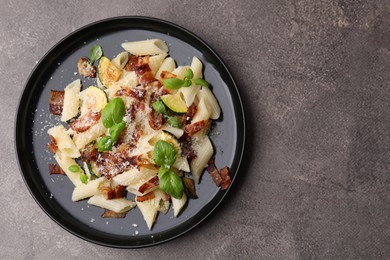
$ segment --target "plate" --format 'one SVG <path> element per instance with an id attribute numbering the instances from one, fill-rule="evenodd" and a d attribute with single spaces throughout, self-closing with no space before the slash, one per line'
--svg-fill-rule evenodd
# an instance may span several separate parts
<path id="1" fill-rule="evenodd" d="M 244 150 L 245 138 L 245 122 L 243 106 L 237 87 L 229 71 L 219 56 L 201 39 L 189 31 L 170 22 L 146 17 L 118 17 L 104 20 L 88 25 L 70 34 L 53 47 L 38 63 L 28 79 L 20 100 L 15 126 L 16 148 L 21 172 L 27 186 L 35 200 L 48 216 L 66 230 L 81 238 L 94 243 L 110 247 L 129 248 L 145 247 L 162 243 L 177 237 L 192 229 L 205 219 L 218 206 L 230 189 L 223 191 L 216 187 L 208 173 L 204 173 L 200 183 L 197 187 L 198 199 L 189 202 L 178 218 L 174 218 L 172 209 L 165 215 L 160 213 L 152 230 L 148 229 L 139 210 L 135 208 L 129 212 L 125 219 L 104 219 L 100 217 L 104 210 L 87 204 L 86 200 L 79 202 L 71 202 L 71 196 L 74 186 L 66 177 L 59 175 L 54 176 L 48 174 L 48 164 L 54 162 L 54 158 L 47 148 L 49 140 L 47 129 L 60 122 L 57 116 L 51 116 L 48 109 L 50 90 L 63 90 L 66 85 L 75 79 L 82 78 L 77 74 L 76 61 L 83 56 L 87 56 L 92 45 L 98 44 L 102 46 L 105 56 L 112 57 L 122 51 L 121 42 L 158 38 L 167 42 L 170 51 L 169 53 L 179 65 L 189 65 L 193 56 L 197 56 L 204 64 L 204 76 L 211 84 L 223 112 L 222 116 L 216 123 L 211 133 L 211 137 L 216 153 L 216 164 L 219 169 L 228 165 L 231 169 L 232 185 L 238 173 Z M 84 87 L 96 84 L 91 80 L 82 79 Z"/>

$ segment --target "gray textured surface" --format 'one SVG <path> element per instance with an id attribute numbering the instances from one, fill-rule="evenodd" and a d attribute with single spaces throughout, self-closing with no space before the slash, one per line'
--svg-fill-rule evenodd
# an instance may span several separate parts
<path id="1" fill-rule="evenodd" d="M 1 179 L 0 186 L 0 259 L 112 259 L 128 258 L 133 259 L 197 259 L 357 259 L 390 258 L 390 7 L 389 1 L 203 1 L 149 1 L 84 1 L 80 3 L 68 1 L 12 1 L 2 0 L 0 12 L 0 77 L 2 84 L 0 88 Z M 86 242 L 66 232 L 47 217 L 34 201 L 26 188 L 18 169 L 13 137 L 14 116 L 23 86 L 35 64 L 55 43 L 74 30 L 93 21 L 119 15 L 143 15 L 166 19 L 185 27 L 204 39 L 222 56 L 238 82 L 248 113 L 249 139 L 248 160 L 234 191 L 217 211 L 196 229 L 174 241 L 159 246 L 138 250 L 122 250 L 106 248 Z"/>

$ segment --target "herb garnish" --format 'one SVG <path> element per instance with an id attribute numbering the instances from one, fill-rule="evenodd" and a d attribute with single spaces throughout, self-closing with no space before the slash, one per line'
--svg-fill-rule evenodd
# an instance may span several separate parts
<path id="1" fill-rule="evenodd" d="M 188 87 L 192 85 L 192 83 L 204 87 L 209 87 L 209 83 L 205 80 L 200 78 L 194 79 L 193 78 L 193 73 L 192 69 L 187 69 L 185 75 L 185 79 L 183 80 L 176 78 L 172 78 L 166 79 L 162 81 L 164 86 L 171 89 L 178 89 L 182 87 Z"/>
<path id="2" fill-rule="evenodd" d="M 160 167 L 158 176 L 159 178 L 159 183 L 160 189 L 167 193 L 175 198 L 179 199 L 183 196 L 184 188 L 181 178 L 176 175 L 176 173 L 169 168 L 175 163 L 176 159 L 177 153 L 175 149 L 172 145 L 165 141 L 159 140 L 156 144 L 154 148 L 154 162 Z"/>
<path id="3" fill-rule="evenodd" d="M 90 58 L 90 63 L 91 65 L 97 60 L 102 57 L 103 53 L 101 46 L 97 44 L 96 44 L 92 46 L 89 52 Z"/>
<path id="4" fill-rule="evenodd" d="M 103 109 L 101 114 L 102 122 L 105 127 L 109 129 L 110 136 L 105 136 L 100 139 L 98 143 L 98 151 L 100 152 L 105 151 L 109 151 L 118 139 L 121 132 L 126 126 L 126 124 L 123 118 L 125 116 L 126 110 L 124 103 L 122 99 L 118 97 L 118 98 L 111 99 Z"/>
<path id="5" fill-rule="evenodd" d="M 75 165 L 71 165 L 68 167 L 69 171 L 70 171 L 74 173 L 80 172 L 80 179 L 83 184 L 87 184 L 88 182 L 88 178 L 86 174 L 82 172 L 81 171 L 80 167 L 78 165 L 74 164 Z"/>

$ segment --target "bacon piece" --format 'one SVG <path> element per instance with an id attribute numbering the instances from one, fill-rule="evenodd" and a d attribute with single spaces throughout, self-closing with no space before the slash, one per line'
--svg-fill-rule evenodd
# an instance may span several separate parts
<path id="1" fill-rule="evenodd" d="M 91 110 L 87 112 L 87 113 L 80 117 L 70 124 L 70 128 L 75 131 L 78 132 L 84 132 L 94 125 L 98 122 L 101 116 L 101 113 L 97 111 Z"/>
<path id="2" fill-rule="evenodd" d="M 98 154 L 98 157 L 96 161 L 96 164 L 100 173 L 110 178 L 129 169 L 131 165 L 129 161 L 127 160 L 126 155 L 125 155 L 118 153 L 103 152 Z"/>
<path id="3" fill-rule="evenodd" d="M 108 178 L 110 178 L 127 170 L 132 166 L 135 167 L 139 167 L 143 165 L 148 163 L 141 155 L 129 156 L 128 153 L 130 150 L 130 144 L 124 143 L 117 148 L 115 153 L 109 152 L 105 152 L 99 153 L 96 162 L 99 172 L 104 175 Z"/>
<path id="4" fill-rule="evenodd" d="M 160 130 L 162 128 L 164 121 L 162 114 L 158 113 L 155 112 L 154 109 L 152 109 L 149 114 L 149 124 L 152 129 L 156 130 Z"/>
<path id="5" fill-rule="evenodd" d="M 54 154 L 57 152 L 58 148 L 57 143 L 54 137 L 50 135 L 49 134 L 50 138 L 50 143 L 48 143 L 48 147 L 50 151 Z"/>
<path id="6" fill-rule="evenodd" d="M 121 89 L 117 91 L 115 95 L 118 96 L 127 96 L 135 98 L 139 100 L 143 100 L 145 98 L 146 90 L 146 89 L 133 88 L 131 89 Z"/>
<path id="7" fill-rule="evenodd" d="M 51 90 L 50 94 L 49 109 L 50 113 L 54 115 L 60 115 L 62 114 L 64 99 L 64 91 Z"/>
<path id="8" fill-rule="evenodd" d="M 55 164 L 50 163 L 49 166 L 49 173 L 50 175 L 55 174 L 65 175 L 65 173 L 60 166 L 59 166 Z"/>
<path id="9" fill-rule="evenodd" d="M 106 209 L 104 213 L 100 216 L 103 218 L 125 218 L 127 213 L 129 212 L 119 213 L 109 210 Z"/>
<path id="10" fill-rule="evenodd" d="M 111 187 L 105 188 L 103 188 L 102 191 L 103 192 L 106 199 L 109 200 L 113 199 L 124 198 L 125 196 L 126 191 L 126 187 L 121 185 L 119 185 L 114 188 L 109 188 Z"/>
<path id="11" fill-rule="evenodd" d="M 143 75 L 149 72 L 151 72 L 151 70 L 148 64 L 146 63 L 144 64 L 143 64 L 139 66 L 134 69 L 135 72 L 138 76 Z"/>
<path id="12" fill-rule="evenodd" d="M 195 188 L 195 184 L 194 180 L 190 178 L 184 177 L 183 180 L 184 185 L 186 194 L 191 198 L 194 199 L 198 198 Z"/>
<path id="13" fill-rule="evenodd" d="M 90 60 L 86 57 L 81 57 L 78 62 L 77 65 L 78 71 L 81 76 L 92 78 L 96 77 L 96 67 L 90 64 Z"/>
<path id="14" fill-rule="evenodd" d="M 187 112 L 185 116 L 185 120 L 186 124 L 190 124 L 190 123 L 197 111 L 197 105 L 194 103 L 193 102 L 190 106 L 189 108 L 188 106 Z"/>
<path id="15" fill-rule="evenodd" d="M 81 159 L 83 162 L 96 161 L 97 159 L 98 153 L 98 149 L 92 146 L 88 146 L 82 151 L 81 155 Z"/>
<path id="16" fill-rule="evenodd" d="M 207 170 L 211 176 L 216 185 L 216 186 L 220 187 L 222 183 L 222 178 L 214 162 L 215 159 L 213 158 L 211 158 L 208 163 Z"/>
<path id="17" fill-rule="evenodd" d="M 139 76 L 140 76 L 139 80 L 141 84 L 142 85 L 146 86 L 152 84 L 153 82 L 157 82 L 158 87 L 161 87 L 161 83 L 156 79 L 151 71 L 149 64 L 149 56 L 141 57 L 133 55 L 131 55 L 128 62 L 125 67 L 125 70 L 130 71 L 135 71 L 135 73 Z"/>
<path id="18" fill-rule="evenodd" d="M 148 193 L 154 190 L 155 189 L 157 189 L 159 184 L 159 180 L 158 176 L 154 176 L 144 183 L 139 187 L 138 191 L 143 194 L 146 193 Z"/>
<path id="19" fill-rule="evenodd" d="M 184 128 L 184 130 L 188 136 L 192 136 L 201 130 L 207 125 L 208 121 L 209 120 L 203 120 L 192 124 L 186 125 Z"/>
<path id="20" fill-rule="evenodd" d="M 146 194 L 141 196 L 136 196 L 136 201 L 141 202 L 155 198 L 155 196 L 154 192 L 150 192 Z"/>
<path id="21" fill-rule="evenodd" d="M 147 72 L 141 75 L 139 80 L 142 85 L 146 86 L 151 84 L 153 82 L 158 80 L 156 79 L 151 71 L 147 71 Z"/>
<path id="22" fill-rule="evenodd" d="M 229 186 L 231 182 L 230 172 L 230 168 L 226 166 L 220 170 L 220 175 L 222 179 L 222 184 L 221 188 L 222 190 L 226 190 Z"/>
<path id="23" fill-rule="evenodd" d="M 130 55 L 129 60 L 128 58 L 128 63 L 126 64 L 124 69 L 127 71 L 134 71 L 141 66 L 149 63 L 149 56 L 146 56 L 142 57 L 134 55 Z"/>

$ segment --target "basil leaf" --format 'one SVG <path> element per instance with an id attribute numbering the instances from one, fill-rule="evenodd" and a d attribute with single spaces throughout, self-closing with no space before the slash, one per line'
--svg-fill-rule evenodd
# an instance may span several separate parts
<path id="1" fill-rule="evenodd" d="M 86 174 L 84 173 L 83 172 L 80 176 L 80 179 L 83 184 L 87 184 L 88 182 L 88 178 Z"/>
<path id="2" fill-rule="evenodd" d="M 166 79 L 162 81 L 164 86 L 171 89 L 178 89 L 183 86 L 184 82 L 185 84 L 184 80 L 183 80 L 176 78 L 168 78 L 170 79 Z"/>
<path id="3" fill-rule="evenodd" d="M 69 171 L 74 172 L 74 173 L 79 172 L 80 169 L 78 165 L 70 165 L 68 168 Z"/>
<path id="4" fill-rule="evenodd" d="M 92 64 L 97 60 L 103 55 L 103 53 L 102 49 L 100 45 L 97 44 L 92 46 L 89 52 L 90 58 L 90 64 Z"/>
<path id="5" fill-rule="evenodd" d="M 110 136 L 105 136 L 101 138 L 98 143 L 98 151 L 100 152 L 104 151 L 108 151 L 112 149 L 111 148 L 113 144 Z"/>
<path id="6" fill-rule="evenodd" d="M 183 183 L 180 177 L 177 176 L 172 170 L 168 170 L 167 172 L 163 174 L 159 174 L 159 188 L 170 195 L 177 199 L 181 199 L 183 195 L 184 189 Z"/>
<path id="7" fill-rule="evenodd" d="M 118 97 L 113 99 L 109 101 L 102 111 L 101 116 L 103 124 L 106 128 L 109 128 L 115 124 L 117 124 L 123 121 L 123 118 L 126 112 L 125 105 L 122 99 Z"/>
<path id="8" fill-rule="evenodd" d="M 152 105 L 153 109 L 158 112 L 162 114 L 167 114 L 166 108 L 164 104 L 161 100 L 157 100 L 159 101 L 155 101 Z"/>
<path id="9" fill-rule="evenodd" d="M 86 162 L 86 164 L 88 168 L 88 170 L 92 178 L 93 179 L 94 179 L 98 178 L 94 172 L 93 173 L 92 167 L 90 162 Z"/>
<path id="10" fill-rule="evenodd" d="M 173 117 L 168 117 L 167 121 L 170 126 L 177 128 L 181 128 L 181 125 L 179 119 L 176 117 L 175 117 L 171 116 Z"/>
<path id="11" fill-rule="evenodd" d="M 183 87 L 188 87 L 192 85 L 192 81 L 190 79 L 186 79 L 184 83 Z"/>
<path id="12" fill-rule="evenodd" d="M 160 140 L 155 144 L 154 151 L 154 162 L 159 166 L 163 166 L 168 167 L 174 164 L 175 162 L 177 153 L 175 149 L 172 145 L 165 141 L 161 140 Z"/>
<path id="13" fill-rule="evenodd" d="M 126 126 L 126 122 L 122 121 L 121 123 L 113 125 L 109 130 L 109 131 L 111 138 L 112 143 L 115 143 L 118 139 L 121 132 L 125 127 Z"/>
<path id="14" fill-rule="evenodd" d="M 206 80 L 202 79 L 198 78 L 200 79 L 194 79 L 194 83 L 199 86 L 208 87 L 209 87 L 209 84 Z"/>
<path id="15" fill-rule="evenodd" d="M 193 77 L 193 73 L 192 69 L 187 69 L 185 74 L 185 78 L 191 80 Z"/>
<path id="16" fill-rule="evenodd" d="M 166 167 L 164 165 L 160 167 L 159 170 L 159 176 L 161 176 L 168 172 L 170 169 Z"/>

